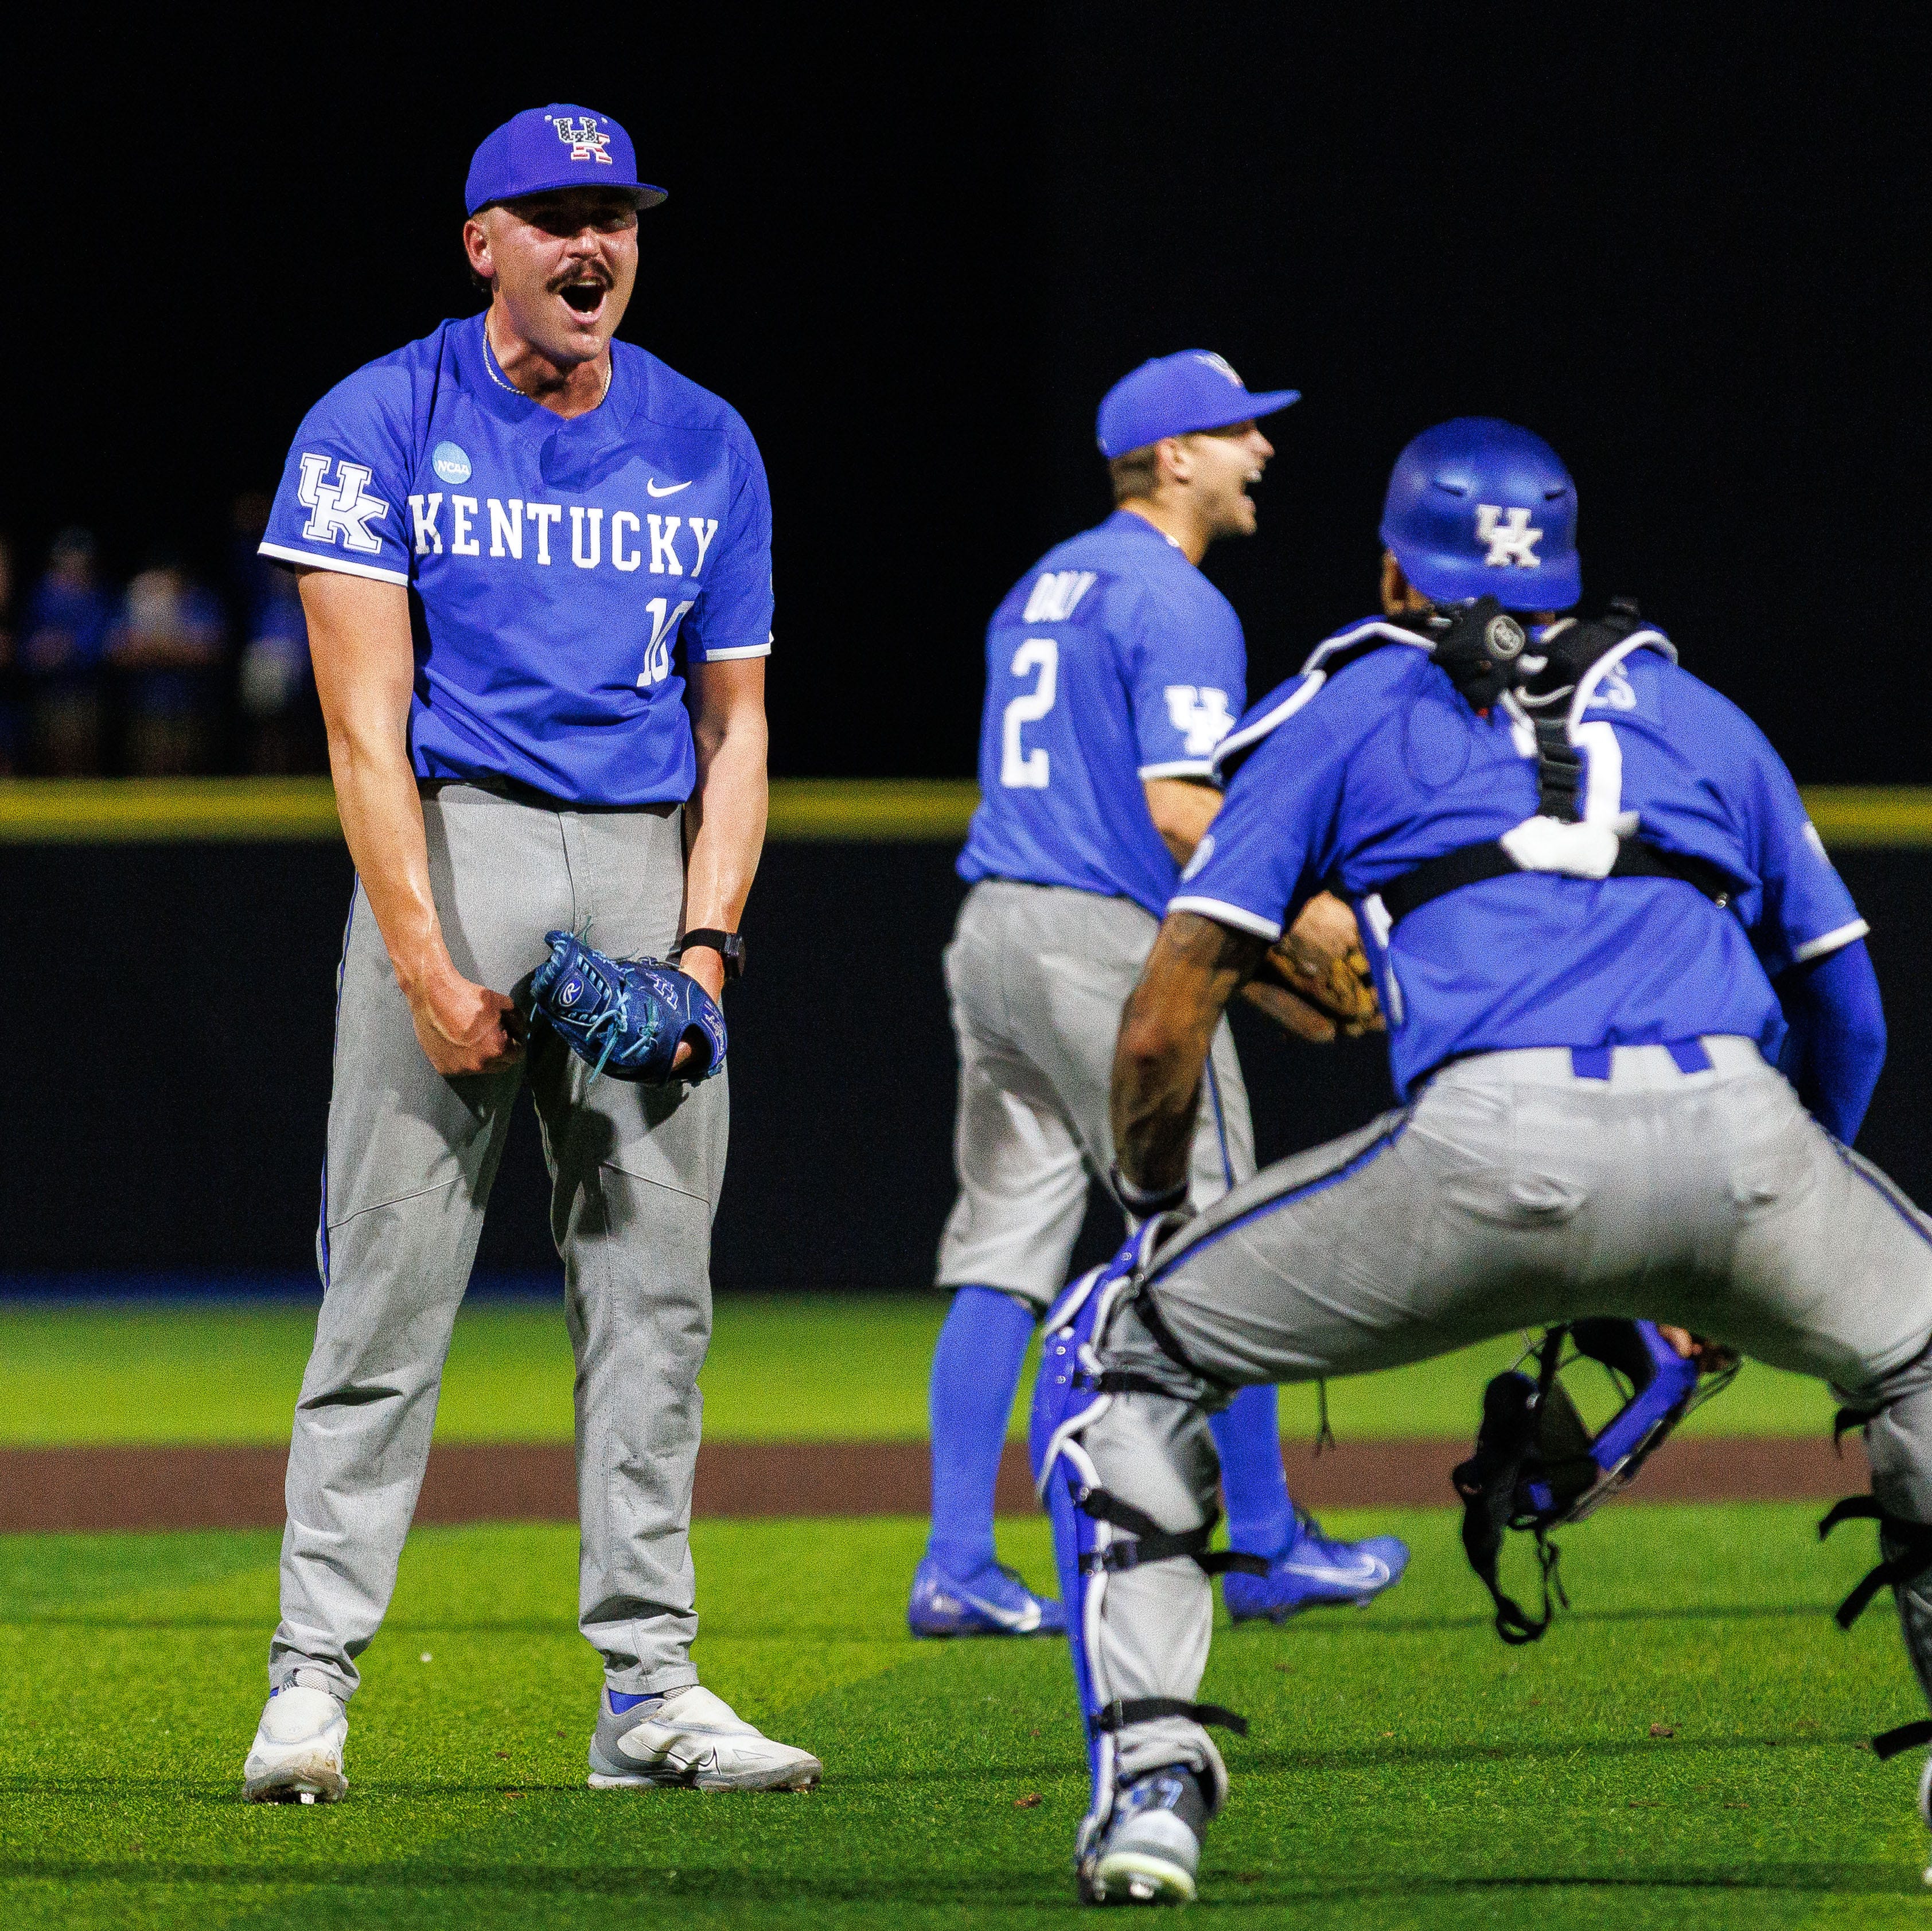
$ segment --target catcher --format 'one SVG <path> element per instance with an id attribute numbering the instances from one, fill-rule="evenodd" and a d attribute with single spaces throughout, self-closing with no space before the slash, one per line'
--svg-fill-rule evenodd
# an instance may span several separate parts
<path id="1" fill-rule="evenodd" d="M 1063 1283 L 1094 1180 L 1110 1174 L 1108 1074 L 1120 1015 L 1182 866 L 1208 852 L 1220 795 L 1212 779 L 1212 753 L 1244 705 L 1246 661 L 1240 620 L 1198 566 L 1213 541 L 1252 532 L 1257 515 L 1250 491 L 1274 453 L 1256 421 L 1294 402 L 1294 391 L 1250 394 L 1220 357 L 1193 350 L 1143 364 L 1102 400 L 1097 428 L 1118 507 L 1102 523 L 1056 548 L 1021 578 L 988 625 L 979 807 L 958 869 L 970 884 L 945 962 L 961 1066 L 956 1147 L 960 1192 L 942 1239 L 938 1279 L 955 1297 L 936 1349 L 932 1381 L 933 1530 L 908 1609 L 914 1635 L 1040 1634 L 1060 1628 L 1059 1609 L 995 1561 L 994 1484 L 1016 1382 L 1035 1323 Z M 1400 1576 L 1408 1552 L 1393 1540 L 1354 1546 L 1329 1541 L 1292 1506 L 1282 1469 L 1275 1391 L 1256 1387 L 1214 1420 L 1233 1529 L 1265 1573 L 1230 1575 L 1225 1594 L 1234 1618 L 1281 1619 L 1312 1604 L 1365 1603 Z M 1328 898 L 1312 904 L 1250 991 L 1252 1000 L 1298 1037 L 1322 1041 L 1379 1024 L 1350 911 Z M 1232 1033 L 1216 1032 L 1191 1168 L 1193 1202 L 1203 1208 L 1253 1174 L 1252 1130 Z M 1138 1214 L 1132 1190 L 1115 1188 L 1124 1209 Z"/>

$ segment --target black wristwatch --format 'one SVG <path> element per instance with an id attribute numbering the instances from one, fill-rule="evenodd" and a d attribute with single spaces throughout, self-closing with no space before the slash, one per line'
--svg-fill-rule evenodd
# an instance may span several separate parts
<path id="1" fill-rule="evenodd" d="M 679 965 L 685 952 L 694 946 L 707 947 L 718 952 L 723 962 L 725 979 L 735 982 L 742 976 L 746 958 L 746 943 L 742 934 L 712 928 L 699 928 L 686 932 L 670 957 L 671 964 Z"/>

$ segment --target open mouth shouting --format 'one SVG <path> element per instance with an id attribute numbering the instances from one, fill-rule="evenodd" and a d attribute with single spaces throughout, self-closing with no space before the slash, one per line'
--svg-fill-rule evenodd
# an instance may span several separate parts
<path id="1" fill-rule="evenodd" d="M 600 315 L 610 284 L 593 270 L 578 271 L 570 278 L 555 286 L 557 292 L 575 315 L 586 322 L 595 322 Z"/>

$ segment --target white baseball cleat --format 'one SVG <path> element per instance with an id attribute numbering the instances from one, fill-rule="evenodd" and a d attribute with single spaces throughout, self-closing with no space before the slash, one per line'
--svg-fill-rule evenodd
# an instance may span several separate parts
<path id="1" fill-rule="evenodd" d="M 1079 1891 L 1084 1902 L 1102 1904 L 1184 1905 L 1196 1900 L 1199 1858 L 1209 1810 L 1198 1774 L 1182 1765 L 1145 1773 L 1122 1788 L 1098 1843 L 1079 1855 Z"/>
<path id="2" fill-rule="evenodd" d="M 589 1788 L 597 1790 L 678 1786 L 705 1791 L 808 1791 L 824 1774 L 821 1762 L 808 1753 L 768 1738 L 702 1686 L 692 1685 L 662 1696 L 634 1698 L 604 1690 L 589 1754 Z"/>
<path id="3" fill-rule="evenodd" d="M 327 1692 L 292 1684 L 270 1695 L 244 1766 L 244 1798 L 252 1802 L 334 1802 L 344 1798 L 348 1786 L 342 1767 L 347 1726 L 342 1702 Z"/>

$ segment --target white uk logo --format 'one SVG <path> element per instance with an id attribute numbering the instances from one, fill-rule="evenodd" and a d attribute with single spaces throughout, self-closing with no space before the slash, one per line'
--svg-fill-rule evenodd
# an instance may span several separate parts
<path id="1" fill-rule="evenodd" d="M 1540 528 L 1529 527 L 1530 510 L 1480 503 L 1476 508 L 1476 533 L 1478 539 L 1489 546 L 1483 562 L 1486 566 L 1537 568 L 1540 565 L 1534 546 L 1545 532 Z"/>
<path id="2" fill-rule="evenodd" d="M 1203 352 L 1197 354 L 1194 359 L 1209 367 L 1223 376 L 1236 388 L 1244 388 L 1244 385 L 1238 373 L 1226 359 L 1216 352 Z"/>
<path id="3" fill-rule="evenodd" d="M 1170 721 L 1174 729 L 1184 733 L 1184 750 L 1190 757 L 1207 757 L 1232 729 L 1235 721 L 1229 712 L 1226 691 L 1214 687 L 1166 686 L 1165 697 Z"/>
<path id="4" fill-rule="evenodd" d="M 309 540 L 332 544 L 338 535 L 350 550 L 379 554 L 382 541 L 368 528 L 370 522 L 387 517 L 391 505 L 365 492 L 372 473 L 368 467 L 344 460 L 334 462 L 338 477 L 333 486 L 325 481 L 333 461 L 326 455 L 305 453 L 300 458 L 301 477 L 296 491 L 298 501 L 312 512 L 302 532 Z"/>

